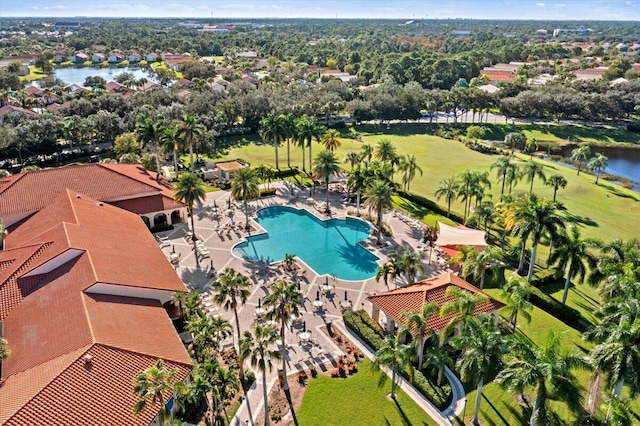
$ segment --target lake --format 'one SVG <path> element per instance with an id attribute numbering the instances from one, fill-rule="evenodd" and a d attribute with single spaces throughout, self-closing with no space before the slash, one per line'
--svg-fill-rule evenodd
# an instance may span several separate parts
<path id="1" fill-rule="evenodd" d="M 605 171 L 609 174 L 623 177 L 635 182 L 636 184 L 640 182 L 640 149 L 635 148 L 615 147 L 591 147 L 591 152 L 593 156 L 598 152 L 608 157 L 608 166 Z M 571 157 L 571 152 L 576 146 L 562 147 L 562 155 L 566 157 Z"/>
<path id="2" fill-rule="evenodd" d="M 153 80 L 152 75 L 142 68 L 138 67 L 124 67 L 120 68 L 116 67 L 68 67 L 66 68 L 58 68 L 54 70 L 53 75 L 62 80 L 67 85 L 72 83 L 83 85 L 86 78 L 90 76 L 99 76 L 106 80 L 107 82 L 115 79 L 120 74 L 127 72 L 133 74 L 135 79 L 146 78 L 149 80 Z M 36 81 L 33 85 L 37 85 Z"/>

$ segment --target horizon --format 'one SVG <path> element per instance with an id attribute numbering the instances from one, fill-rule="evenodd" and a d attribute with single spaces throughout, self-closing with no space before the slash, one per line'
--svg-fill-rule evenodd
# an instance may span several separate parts
<path id="1" fill-rule="evenodd" d="M 310 0 L 255 0 L 251 2 L 232 0 L 219 1 L 205 0 L 183 0 L 163 1 L 141 0 L 126 1 L 118 0 L 102 0 L 93 2 L 73 0 L 20 0 L 0 7 L 0 18 L 91 18 L 132 19 L 139 18 L 208 19 L 302 19 L 345 20 L 371 19 L 390 20 L 469 20 L 522 21 L 616 21 L 635 22 L 640 21 L 640 0 L 574 0 L 554 1 L 530 0 L 442 0 L 400 0 L 396 1 L 384 0 L 379 1 L 361 0 L 327 0 L 322 2 Z"/>

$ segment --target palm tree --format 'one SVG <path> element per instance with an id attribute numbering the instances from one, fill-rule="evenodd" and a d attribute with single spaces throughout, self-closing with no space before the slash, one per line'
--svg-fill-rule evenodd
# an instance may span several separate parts
<path id="1" fill-rule="evenodd" d="M 556 198 L 557 190 L 560 188 L 565 188 L 567 184 L 567 180 L 561 175 L 553 175 L 549 177 L 545 183 L 545 185 L 551 186 L 554 190 L 553 195 L 553 200 L 554 204 L 556 202 Z"/>
<path id="2" fill-rule="evenodd" d="M 635 271 L 631 277 L 636 281 L 640 281 L 640 240 L 636 239 L 623 240 L 619 239 L 615 239 L 607 244 L 597 244 L 600 254 L 596 268 L 591 269 L 588 279 L 589 284 L 594 285 L 600 284 L 602 290 L 610 284 L 613 286 L 613 292 L 609 294 L 599 291 L 607 302 L 616 296 L 620 295 L 620 289 L 618 283 L 620 279 L 629 273 Z"/>
<path id="3" fill-rule="evenodd" d="M 418 370 L 422 369 L 424 354 L 424 346 L 427 332 L 432 331 L 428 324 L 428 319 L 439 312 L 439 306 L 436 302 L 426 303 L 425 301 L 420 312 L 410 310 L 402 312 L 400 317 L 402 325 L 406 328 L 407 331 L 413 335 L 414 339 L 417 338 L 416 343 L 416 348 L 418 355 Z"/>
<path id="4" fill-rule="evenodd" d="M 169 370 L 165 367 L 162 359 L 157 359 L 155 365 L 137 374 L 134 378 L 134 394 L 139 398 L 133 409 L 134 415 L 138 415 L 146 408 L 148 404 L 155 406 L 159 404 L 159 420 L 161 425 L 165 425 L 170 420 L 171 414 L 165 402 L 164 395 L 169 392 L 173 392 L 173 385 L 177 371 L 174 369 Z"/>
<path id="5" fill-rule="evenodd" d="M 315 117 L 310 117 L 305 114 L 297 120 L 296 127 L 296 131 L 298 140 L 302 149 L 302 165 L 303 171 L 306 171 L 305 166 L 305 146 L 309 147 L 309 162 L 310 168 L 312 163 L 312 144 L 314 140 L 319 142 L 322 134 L 322 128 Z"/>
<path id="6" fill-rule="evenodd" d="M 399 166 L 399 171 L 403 172 L 403 176 L 402 180 L 403 184 L 403 191 L 408 192 L 411 181 L 413 181 L 418 171 L 421 176 L 424 174 L 421 168 L 417 164 L 416 155 L 409 155 L 400 157 Z"/>
<path id="7" fill-rule="evenodd" d="M 325 182 L 326 194 L 325 202 L 328 210 L 329 206 L 328 200 L 329 194 L 329 180 L 331 175 L 339 173 L 340 169 L 335 153 L 329 150 L 324 150 L 317 154 L 316 158 L 314 159 L 313 172 L 323 176 Z"/>
<path id="8" fill-rule="evenodd" d="M 517 165 L 512 162 L 513 158 L 513 154 L 508 156 L 501 156 L 491 165 L 490 170 L 496 170 L 496 173 L 499 179 L 502 183 L 501 188 L 501 196 L 504 192 L 505 186 L 508 180 L 507 175 L 513 174 L 514 169 L 517 170 Z"/>
<path id="9" fill-rule="evenodd" d="M 349 163 L 352 170 L 361 160 L 360 154 L 357 153 L 353 151 L 349 151 L 346 155 L 344 161 L 343 159 L 343 163 Z"/>
<path id="10" fill-rule="evenodd" d="M 550 262 L 557 265 L 558 267 L 566 270 L 566 277 L 562 300 L 565 305 L 572 277 L 577 277 L 578 282 L 583 282 L 587 272 L 587 265 L 592 269 L 596 267 L 596 258 L 589 252 L 588 248 L 594 245 L 594 241 L 589 239 L 582 240 L 579 230 L 576 226 L 571 226 L 567 232 L 559 235 L 557 245 L 550 258 Z"/>
<path id="11" fill-rule="evenodd" d="M 502 296 L 507 300 L 507 305 L 503 310 L 510 314 L 509 319 L 514 331 L 516 330 L 518 314 L 520 313 L 527 321 L 531 321 L 531 316 L 529 312 L 533 309 L 533 304 L 529 301 L 531 293 L 531 285 L 524 280 L 514 276 L 512 276 L 503 286 Z"/>
<path id="12" fill-rule="evenodd" d="M 385 286 L 388 287 L 388 280 L 390 277 L 392 281 L 394 281 L 398 273 L 396 269 L 394 264 L 390 262 L 387 262 L 377 268 L 375 279 L 377 283 L 381 279 L 379 278 L 383 278 Z"/>
<path id="13" fill-rule="evenodd" d="M 536 138 L 530 137 L 526 140 L 525 144 L 524 151 L 530 154 L 530 160 L 532 160 L 533 151 L 534 153 L 538 148 L 538 144 Z"/>
<path id="14" fill-rule="evenodd" d="M 424 253 L 416 252 L 405 242 L 389 253 L 388 258 L 389 262 L 394 266 L 394 270 L 400 273 L 404 273 L 407 279 L 407 283 L 411 284 L 415 282 L 418 273 L 423 274 L 425 271 L 422 261 L 424 258 Z"/>
<path id="15" fill-rule="evenodd" d="M 381 234 L 383 214 L 384 209 L 391 206 L 392 200 L 391 198 L 394 192 L 393 186 L 388 180 L 380 179 L 374 179 L 367 187 L 364 194 L 365 198 L 365 205 L 376 210 L 377 216 L 377 244 L 380 245 L 381 241 Z"/>
<path id="16" fill-rule="evenodd" d="M 281 327 L 280 332 L 280 338 L 283 345 L 285 345 L 285 333 L 287 325 L 293 317 L 300 317 L 300 302 L 303 298 L 302 294 L 294 284 L 288 284 L 283 280 L 279 280 L 275 285 L 271 287 L 271 293 L 263 299 L 263 306 L 267 309 L 266 318 L 280 323 Z M 287 360 L 283 355 L 283 389 L 288 392 L 289 388 L 286 371 L 286 366 Z"/>
<path id="17" fill-rule="evenodd" d="M 601 172 L 608 167 L 608 157 L 607 157 L 600 153 L 596 153 L 594 157 L 590 159 L 588 165 L 589 169 L 596 172 L 596 179 L 595 183 L 597 186 Z"/>
<path id="18" fill-rule="evenodd" d="M 281 114 L 270 113 L 260 121 L 260 127 L 261 125 L 260 136 L 265 142 L 273 144 L 275 149 L 275 166 L 278 171 L 279 169 L 278 147 L 285 136 L 285 125 L 284 120 Z"/>
<path id="19" fill-rule="evenodd" d="M 590 147 L 586 144 L 572 150 L 571 156 L 571 160 L 578 162 L 577 173 L 579 175 L 581 170 L 586 163 L 589 158 L 591 154 Z"/>
<path id="20" fill-rule="evenodd" d="M 546 177 L 544 171 L 544 167 L 542 164 L 530 159 L 524 166 L 522 173 L 522 175 L 526 177 L 528 183 L 530 181 L 530 194 L 532 193 L 533 185 L 535 178 L 537 177 L 543 181 L 543 183 L 546 182 Z"/>
<path id="21" fill-rule="evenodd" d="M 320 143 L 324 145 L 326 150 L 332 151 L 336 150 L 342 143 L 340 139 L 340 134 L 338 130 L 334 129 L 328 129 L 323 135 L 320 141 Z"/>
<path id="22" fill-rule="evenodd" d="M 178 180 L 174 185 L 174 195 L 176 199 L 185 203 L 188 207 L 191 218 L 192 238 L 195 248 L 196 235 L 194 221 L 194 214 L 193 209 L 196 202 L 201 202 L 205 199 L 206 193 L 203 182 L 199 177 L 192 173 L 185 173 L 180 176 Z"/>
<path id="23" fill-rule="evenodd" d="M 458 180 L 455 178 L 445 178 L 440 181 L 438 186 L 435 190 L 434 194 L 439 201 L 443 196 L 447 202 L 447 217 L 451 216 L 450 215 L 451 209 L 451 202 L 458 196 L 457 192 L 459 188 Z"/>
<path id="24" fill-rule="evenodd" d="M 150 147 L 154 153 L 156 160 L 157 171 L 158 177 L 160 174 L 160 163 L 158 151 L 160 143 L 165 128 L 164 118 L 160 114 L 156 119 L 142 113 L 137 115 L 135 130 L 144 148 Z"/>
<path id="25" fill-rule="evenodd" d="M 482 251 L 473 250 L 472 253 L 463 264 L 462 275 L 465 276 L 473 275 L 474 279 L 480 279 L 480 289 L 483 290 L 485 281 L 487 267 L 496 262 L 502 260 L 503 254 L 501 250 L 494 246 L 489 246 L 486 250 Z"/>
<path id="26" fill-rule="evenodd" d="M 377 144 L 374 152 L 373 157 L 377 160 L 388 163 L 394 166 L 398 162 L 398 157 L 395 145 L 388 139 L 381 139 Z"/>
<path id="27" fill-rule="evenodd" d="M 0 363 L 5 359 L 6 359 L 10 356 L 11 352 L 10 348 L 9 348 L 7 340 L 4 338 L 0 338 Z"/>
<path id="28" fill-rule="evenodd" d="M 515 337 L 510 359 L 505 368 L 496 376 L 496 382 L 504 386 L 512 392 L 521 392 L 528 387 L 534 387 L 536 395 L 529 425 L 534 426 L 546 420 L 546 401 L 550 391 L 565 396 L 572 405 L 577 407 L 581 396 L 573 370 L 577 368 L 588 369 L 588 363 L 581 357 L 563 350 L 561 339 L 561 334 L 550 332 L 543 346 L 537 346 L 531 341 L 523 337 Z"/>
<path id="29" fill-rule="evenodd" d="M 496 210 L 492 201 L 485 201 L 478 206 L 472 209 L 472 213 L 469 217 L 469 222 L 474 223 L 478 226 L 482 225 L 486 233 L 488 230 L 489 223 L 493 223 L 496 216 Z"/>
<path id="30" fill-rule="evenodd" d="M 198 115 L 184 114 L 180 125 L 179 136 L 185 144 L 189 146 L 189 154 L 190 170 L 193 174 L 195 170 L 193 158 L 193 151 L 194 139 L 202 137 L 206 129 L 199 121 Z"/>
<path id="31" fill-rule="evenodd" d="M 242 199 L 243 201 L 245 216 L 245 229 L 249 229 L 248 219 L 249 217 L 249 212 L 247 203 L 249 199 L 257 198 L 260 194 L 258 179 L 256 172 L 252 169 L 245 167 L 236 171 L 231 182 L 231 196 L 236 199 Z"/>
<path id="32" fill-rule="evenodd" d="M 180 127 L 173 125 L 167 125 L 164 130 L 161 136 L 160 135 L 160 140 L 163 145 L 165 150 L 171 152 L 173 156 L 174 170 L 177 177 L 178 173 L 178 163 L 177 158 L 178 152 L 182 151 L 182 141 L 180 137 Z"/>
<path id="33" fill-rule="evenodd" d="M 296 128 L 295 117 L 290 113 L 286 114 L 282 114 L 283 119 L 284 133 L 284 137 L 287 143 L 287 164 L 288 168 L 291 168 L 290 161 L 290 141 L 296 137 Z"/>
<path id="34" fill-rule="evenodd" d="M 256 368 L 262 373 L 263 383 L 264 411 L 265 426 L 270 425 L 270 412 L 268 404 L 268 398 L 266 378 L 267 371 L 271 372 L 273 368 L 273 361 L 279 360 L 282 354 L 277 350 L 271 349 L 278 338 L 278 333 L 270 326 L 264 326 L 257 323 L 253 323 L 253 332 L 245 331 L 241 344 L 241 359 L 249 359 L 251 365 Z"/>
<path id="35" fill-rule="evenodd" d="M 507 212 L 507 229 L 513 230 L 515 234 L 521 236 L 525 242 L 527 237 L 531 236 L 532 240 L 532 246 L 530 262 L 527 280 L 530 284 L 535 264 L 536 253 L 538 244 L 544 235 L 555 236 L 564 226 L 564 219 L 558 215 L 555 204 L 546 200 L 539 200 L 534 194 L 530 194 L 527 198 L 523 198 L 515 207 L 514 209 Z"/>
<path id="36" fill-rule="evenodd" d="M 385 338 L 383 344 L 376 352 L 372 365 L 373 369 L 379 371 L 383 366 L 387 367 L 392 371 L 391 390 L 390 396 L 395 400 L 395 390 L 397 374 L 411 366 L 412 350 L 410 345 L 400 343 L 400 334 L 395 337 L 388 334 Z"/>
<path id="37" fill-rule="evenodd" d="M 640 320 L 631 321 L 624 319 L 617 324 L 612 324 L 606 327 L 606 338 L 592 349 L 590 355 L 595 369 L 606 374 L 608 386 L 613 389 L 612 393 L 616 398 L 620 398 L 623 385 L 626 383 L 631 388 L 633 395 L 640 390 L 640 376 L 638 372 L 640 368 Z"/>
<path id="38" fill-rule="evenodd" d="M 511 147 L 511 154 L 513 154 L 516 146 L 518 145 L 522 145 L 526 143 L 526 138 L 522 133 L 516 132 L 511 132 L 513 133 L 508 133 L 505 137 L 504 141 L 507 145 Z"/>
<path id="39" fill-rule="evenodd" d="M 457 366 L 464 381 L 469 381 L 473 380 L 476 387 L 476 394 L 474 414 L 472 422 L 475 426 L 479 424 L 479 413 L 482 396 L 483 384 L 490 380 L 501 370 L 503 365 L 502 358 L 507 344 L 490 316 L 484 316 L 478 319 L 472 318 L 467 322 L 463 332 L 451 339 L 452 348 L 464 350 L 457 362 Z"/>
<path id="40" fill-rule="evenodd" d="M 463 332 L 466 323 L 472 316 L 477 306 L 490 302 L 488 298 L 484 293 L 474 293 L 456 286 L 448 286 L 445 291 L 445 297 L 452 299 L 442 305 L 440 311 L 440 316 L 444 318 L 449 315 L 453 315 L 451 319 L 443 331 L 443 335 L 448 335 L 454 327 L 459 326 Z"/>
<path id="41" fill-rule="evenodd" d="M 363 144 L 361 148 L 361 156 L 363 160 L 366 159 L 366 162 L 370 164 L 372 157 L 374 153 L 374 148 L 369 144 Z"/>
<path id="42" fill-rule="evenodd" d="M 251 283 L 247 277 L 230 268 L 226 268 L 216 281 L 213 282 L 212 286 L 213 302 L 220 306 L 227 311 L 232 310 L 235 318 L 238 343 L 241 339 L 241 333 L 237 310 L 239 304 L 244 305 L 247 301 L 251 293 L 250 292 Z"/>

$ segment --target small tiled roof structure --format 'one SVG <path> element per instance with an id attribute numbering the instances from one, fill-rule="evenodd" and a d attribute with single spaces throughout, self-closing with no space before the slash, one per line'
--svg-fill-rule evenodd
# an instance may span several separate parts
<path id="1" fill-rule="evenodd" d="M 246 167 L 246 166 L 241 163 L 237 161 L 227 161 L 229 162 L 216 163 L 216 167 L 217 167 L 221 170 L 226 173 L 232 173 L 236 171 Z"/>
<path id="2" fill-rule="evenodd" d="M 511 82 L 516 79 L 516 72 L 509 70 L 505 70 L 490 68 L 485 68 L 479 72 L 481 75 L 485 75 L 490 81 Z"/>
<path id="3" fill-rule="evenodd" d="M 455 286 L 470 292 L 485 294 L 490 302 L 478 305 L 474 312 L 474 316 L 483 313 L 493 313 L 506 305 L 491 297 L 463 279 L 453 273 L 449 272 L 429 278 L 401 288 L 369 296 L 368 300 L 400 324 L 403 323 L 400 319 L 403 312 L 408 311 L 420 312 L 425 303 L 436 302 L 440 307 L 454 299 L 444 294 L 448 287 Z M 455 315 L 453 314 L 444 317 L 436 314 L 428 318 L 429 331 L 441 332 Z"/>
<path id="4" fill-rule="evenodd" d="M 7 339 L 12 353 L 2 364 L 0 394 L 0 425 L 44 424 L 106 424 L 149 425 L 160 407 L 149 407 L 135 417 L 132 410 L 137 399 L 132 390 L 134 376 L 162 358 L 169 369 L 176 368 L 176 380 L 184 381 L 193 365 L 163 306 L 175 291 L 186 291 L 185 287 L 138 216 L 67 188 L 37 213 L 20 223 L 5 239 L 5 250 L 0 251 L 0 318 L 3 322 L 3 337 Z"/>
<path id="5" fill-rule="evenodd" d="M 96 164 L 76 165 L 21 173 L 0 179 L 0 215 L 7 226 L 42 209 L 68 188 L 79 192 L 95 199 L 121 207 L 139 214 L 151 213 L 163 210 L 185 208 L 184 204 L 174 200 L 172 188 L 168 182 L 154 173 L 150 173 L 141 166 L 133 164 L 119 164 L 100 163 Z"/>

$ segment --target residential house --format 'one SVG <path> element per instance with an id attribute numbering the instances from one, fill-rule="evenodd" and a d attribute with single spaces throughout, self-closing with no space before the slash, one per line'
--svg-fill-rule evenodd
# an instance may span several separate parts
<path id="1" fill-rule="evenodd" d="M 65 50 L 56 50 L 58 51 L 54 52 L 53 61 L 55 63 L 59 63 L 64 62 L 70 60 L 70 56 L 69 56 L 67 51 Z"/>
<path id="2" fill-rule="evenodd" d="M 209 177 L 216 177 L 221 180 L 232 180 L 235 172 L 243 168 L 249 167 L 249 165 L 242 163 L 238 161 L 229 161 L 227 162 L 211 163 L 207 164 L 207 168 L 213 175 Z"/>
<path id="3" fill-rule="evenodd" d="M 163 87 L 159 84 L 151 80 L 149 80 L 145 82 L 145 83 L 138 87 L 138 91 L 146 92 L 148 90 L 161 88 Z"/>
<path id="4" fill-rule="evenodd" d="M 156 62 L 158 57 L 157 56 L 155 53 L 149 53 L 145 55 L 145 60 L 148 62 Z"/>
<path id="5" fill-rule="evenodd" d="M 480 71 L 480 75 L 484 75 L 492 82 L 510 82 L 514 81 L 517 75 L 515 71 L 511 70 L 507 70 L 497 69 L 489 67 L 485 67 L 484 69 Z"/>
<path id="6" fill-rule="evenodd" d="M 182 64 L 188 62 L 192 62 L 197 61 L 188 54 L 173 55 L 171 54 L 165 54 L 163 58 L 167 66 L 171 69 L 177 72 L 181 70 Z"/>
<path id="7" fill-rule="evenodd" d="M 36 113 L 30 110 L 19 107 L 12 105 L 5 105 L 0 108 L 0 124 L 2 124 L 6 118 L 10 116 L 25 115 L 35 115 Z M 6 226 L 6 221 L 5 224 Z"/>
<path id="8" fill-rule="evenodd" d="M 108 54 L 107 58 L 107 62 L 111 63 L 111 64 L 115 63 L 119 63 L 125 60 L 125 56 L 122 52 L 118 51 L 113 51 Z"/>
<path id="9" fill-rule="evenodd" d="M 140 53 L 133 51 L 135 52 L 131 52 L 127 57 L 127 60 L 131 63 L 137 63 L 141 61 L 143 57 Z"/>
<path id="10" fill-rule="evenodd" d="M 76 64 L 82 64 L 85 62 L 89 61 L 91 58 L 89 55 L 83 52 L 79 52 L 75 53 L 71 60 Z"/>
<path id="11" fill-rule="evenodd" d="M 193 364 L 170 320 L 170 312 L 174 312 L 171 295 L 186 288 L 137 215 L 57 184 L 53 179 L 38 180 L 44 189 L 53 187 L 56 196 L 48 196 L 39 211 L 12 228 L 0 253 L 0 316 L 2 337 L 7 339 L 12 354 L 2 361 L 0 396 L 0 425 L 47 424 L 113 424 L 146 426 L 157 422 L 158 404 L 150 405 L 135 416 L 132 409 L 138 398 L 132 391 L 133 378 L 162 359 L 167 369 L 175 371 L 174 381 L 186 381 Z M 0 206 L 15 204 L 18 209 L 37 195 L 15 198 L 2 188 Z M 117 182 L 100 180 L 84 186 L 115 186 Z"/>
<path id="12" fill-rule="evenodd" d="M 175 87 L 179 89 L 191 89 L 196 86 L 196 85 L 197 84 L 190 80 L 183 78 L 182 79 L 178 79 L 176 83 L 175 82 Z"/>
<path id="13" fill-rule="evenodd" d="M 231 83 L 224 79 L 220 76 L 216 76 L 209 84 L 210 87 L 212 91 L 217 92 L 227 91 Z"/>
<path id="14" fill-rule="evenodd" d="M 608 69 L 608 66 L 603 66 L 594 68 L 586 69 L 582 69 L 574 70 L 573 73 L 576 77 L 577 80 L 587 81 L 588 80 L 596 80 L 601 78 Z"/>
<path id="15" fill-rule="evenodd" d="M 102 202 L 136 213 L 149 228 L 165 223 L 170 224 L 183 222 L 187 216 L 186 207 L 183 203 L 174 200 L 171 184 L 162 179 L 157 179 L 156 173 L 147 171 L 139 165 L 131 164 L 99 164 L 73 165 L 18 174 L 0 179 L 0 214 L 5 226 L 9 227 L 40 211 L 67 188 L 80 192 Z"/>
<path id="16" fill-rule="evenodd" d="M 124 85 L 114 81 L 110 81 L 106 83 L 105 88 L 106 91 L 113 94 L 128 94 L 134 91 L 131 89 Z"/>
<path id="17" fill-rule="evenodd" d="M 91 61 L 94 63 L 100 63 L 105 62 L 107 58 L 103 53 L 95 52 L 91 55 Z"/>
<path id="18" fill-rule="evenodd" d="M 85 93 L 91 92 L 91 89 L 87 87 L 80 85 L 76 83 L 72 83 L 64 87 L 65 92 L 74 93 L 78 92 Z"/>

